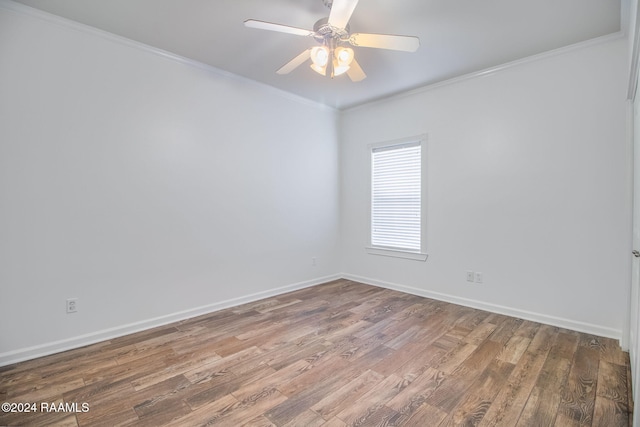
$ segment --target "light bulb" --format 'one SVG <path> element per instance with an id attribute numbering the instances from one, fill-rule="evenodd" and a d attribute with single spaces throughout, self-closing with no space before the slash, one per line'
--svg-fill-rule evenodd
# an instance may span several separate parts
<path id="1" fill-rule="evenodd" d="M 353 49 L 344 47 L 339 47 L 335 49 L 334 54 L 339 66 L 342 67 L 348 67 L 352 62 L 354 57 L 354 53 Z"/>
<path id="2" fill-rule="evenodd" d="M 326 67 L 329 57 L 329 49 L 325 46 L 316 46 L 311 49 L 311 58 L 314 64 L 319 67 Z"/>

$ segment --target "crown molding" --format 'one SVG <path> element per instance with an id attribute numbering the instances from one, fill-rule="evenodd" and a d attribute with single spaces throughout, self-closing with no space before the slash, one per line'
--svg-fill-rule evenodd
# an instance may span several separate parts
<path id="1" fill-rule="evenodd" d="M 216 67 L 157 48 L 102 30 L 19 3 L 9 0 L 0 0 L 0 9 L 17 14 L 41 20 L 51 24 L 59 26 L 103 39 L 148 53 L 162 57 L 168 60 L 205 71 L 221 78 L 233 81 L 244 85 L 248 85 L 265 92 L 307 106 L 337 113 L 339 109 L 320 103 L 311 100 L 277 88 L 221 69 Z"/>
<path id="2" fill-rule="evenodd" d="M 531 63 L 562 55 L 579 50 L 621 39 L 627 37 L 623 31 L 614 33 L 573 44 L 516 60 L 492 67 L 448 79 L 432 83 L 399 93 L 343 108 L 341 111 L 351 111 L 396 99 L 407 97 L 467 81 L 495 74 Z"/>

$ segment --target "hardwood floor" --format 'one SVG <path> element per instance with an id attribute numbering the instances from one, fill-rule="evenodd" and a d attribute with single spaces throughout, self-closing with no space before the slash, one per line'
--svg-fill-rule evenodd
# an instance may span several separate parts
<path id="1" fill-rule="evenodd" d="M 0 402 L 36 403 L 36 413 L 0 413 L 0 425 L 86 425 L 185 426 L 208 425 L 265 427 L 270 426 L 522 426 L 631 426 L 629 357 L 620 350 L 616 341 L 356 283 L 340 280 L 59 354 L 0 368 Z M 44 412 L 42 403 L 66 411 Z"/>

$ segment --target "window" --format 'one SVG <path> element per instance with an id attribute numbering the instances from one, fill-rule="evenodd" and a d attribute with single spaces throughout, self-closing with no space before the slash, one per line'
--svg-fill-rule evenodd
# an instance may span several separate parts
<path id="1" fill-rule="evenodd" d="M 369 253 L 425 260 L 427 255 L 423 253 L 422 206 L 422 138 L 371 147 L 371 232 Z"/>

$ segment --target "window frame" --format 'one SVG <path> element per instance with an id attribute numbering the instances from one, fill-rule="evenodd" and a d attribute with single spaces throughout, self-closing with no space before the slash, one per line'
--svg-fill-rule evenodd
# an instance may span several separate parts
<path id="1" fill-rule="evenodd" d="M 426 261 L 428 254 L 426 251 L 426 187 L 426 168 L 427 134 L 420 135 L 366 145 L 369 154 L 368 159 L 369 180 L 368 203 L 368 226 L 367 230 L 368 236 L 368 241 L 365 249 L 368 254 L 385 256 L 420 261 Z M 373 187 L 373 156 L 374 150 L 378 150 L 382 148 L 399 148 L 415 144 L 420 145 L 420 242 L 420 251 L 414 251 L 409 249 L 393 248 L 373 245 L 372 241 Z"/>

